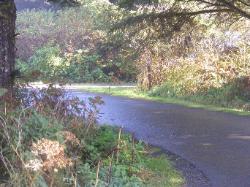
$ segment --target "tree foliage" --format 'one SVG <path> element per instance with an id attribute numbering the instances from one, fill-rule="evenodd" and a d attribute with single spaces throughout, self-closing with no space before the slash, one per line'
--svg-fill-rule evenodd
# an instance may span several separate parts
<path id="1" fill-rule="evenodd" d="M 244 19 L 250 20 L 250 3 L 246 0 L 167 0 L 149 1 L 127 0 L 121 0 L 115 2 L 122 7 L 124 7 L 124 5 L 128 5 L 127 14 L 124 19 L 115 24 L 114 25 L 112 30 L 116 31 L 120 29 L 126 30 L 130 30 L 130 34 L 134 36 L 136 34 L 143 32 L 145 37 L 143 41 L 148 38 L 150 39 L 171 38 L 174 33 L 182 31 L 180 30 L 187 25 L 192 25 L 195 19 L 213 19 L 213 23 L 222 23 L 230 20 L 232 21 Z"/>
<path id="2" fill-rule="evenodd" d="M 182 10 L 177 10 L 174 12 L 172 12 L 172 14 L 181 15 L 186 14 L 184 15 L 189 15 L 194 16 L 199 14 L 214 13 L 222 13 L 224 12 L 229 13 L 250 19 L 250 4 L 248 0 L 145 0 L 147 1 L 141 0 L 119 0 L 114 2 L 121 6 L 134 7 L 137 5 L 143 5 L 141 6 L 150 5 L 154 5 L 164 7 L 168 6 L 172 8 L 176 7 L 181 5 Z M 163 11 L 162 14 L 165 14 L 165 16 L 168 16 L 168 12 Z"/>

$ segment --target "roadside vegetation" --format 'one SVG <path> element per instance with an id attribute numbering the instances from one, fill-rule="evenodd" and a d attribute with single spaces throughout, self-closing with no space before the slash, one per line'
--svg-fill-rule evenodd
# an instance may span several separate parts
<path id="1" fill-rule="evenodd" d="M 85 102 L 73 97 L 67 97 L 62 89 L 55 88 L 51 85 L 47 88 L 27 92 L 24 90 L 18 94 L 23 95 L 19 100 L 14 100 L 5 96 L 1 98 L 0 122 L 1 128 L 0 132 L 1 142 L 0 146 L 1 168 L 0 166 L 1 173 L 0 184 L 8 186 L 64 186 L 156 186 L 154 185 L 179 187 L 185 182 L 180 173 L 175 170 L 170 162 L 164 155 L 157 157 L 150 156 L 153 150 L 142 143 L 137 141 L 133 136 L 125 133 L 120 129 L 108 126 L 100 126 L 95 123 L 98 117 L 98 105 L 104 104 L 100 97 L 92 98 Z M 28 93 L 28 97 L 23 96 Z"/>
<path id="2" fill-rule="evenodd" d="M 218 29 L 209 29 L 207 35 L 205 35 L 204 31 L 200 37 L 198 32 L 195 36 L 202 38 L 197 40 L 192 36 L 193 41 L 190 45 L 188 53 L 181 56 L 168 56 L 166 60 L 169 62 L 172 60 L 176 61 L 162 68 L 162 82 L 158 83 L 159 75 L 156 68 L 153 72 L 154 87 L 150 91 L 150 96 L 154 96 L 166 98 L 174 98 L 189 101 L 200 104 L 214 105 L 219 107 L 232 108 L 248 111 L 250 98 L 249 95 L 249 70 L 250 55 L 249 38 L 245 29 L 248 29 L 250 25 L 248 22 L 247 28 L 244 28 L 244 25 L 237 26 L 237 29 L 233 28 L 226 32 L 237 33 L 236 36 L 231 35 L 225 36 L 220 32 L 225 32 Z M 238 39 L 233 39 L 234 36 Z"/>
<path id="3" fill-rule="evenodd" d="M 56 81 L 62 83 L 110 83 L 135 82 L 143 93 L 147 92 L 150 97 L 162 98 L 166 100 L 180 100 L 202 105 L 212 105 L 217 107 L 232 108 L 245 111 L 250 111 L 250 69 L 249 64 L 250 58 L 249 35 L 250 25 L 249 20 L 245 19 L 236 20 L 229 18 L 222 23 L 223 17 L 218 17 L 212 19 L 202 15 L 190 20 L 190 24 L 184 24 L 178 32 L 169 33 L 169 37 L 164 38 L 158 36 L 161 26 L 157 25 L 153 26 L 145 22 L 141 31 L 137 31 L 142 25 L 138 24 L 125 27 L 121 26 L 117 28 L 117 24 L 131 16 L 140 15 L 142 7 L 135 14 L 135 9 L 123 8 L 120 3 L 114 4 L 99 0 L 82 2 L 80 6 L 68 8 L 56 11 L 35 10 L 19 12 L 17 22 L 17 28 L 21 35 L 17 38 L 18 58 L 18 66 L 25 77 L 31 77 L 31 81 L 37 81 L 41 80 L 45 82 Z M 150 13 L 152 6 L 145 6 L 144 11 Z M 147 29 L 152 29 L 150 34 Z"/>
<path id="4" fill-rule="evenodd" d="M 104 87 L 105 86 L 93 85 L 87 85 L 81 84 L 83 85 L 78 85 L 76 89 L 74 86 L 68 86 L 69 91 L 70 90 L 81 91 L 85 91 L 95 93 L 106 94 L 115 96 L 119 96 L 126 97 L 134 99 L 140 99 L 158 102 L 165 103 L 175 104 L 187 107 L 194 108 L 199 108 L 208 110 L 213 111 L 232 113 L 238 115 L 250 115 L 250 112 L 242 109 L 241 108 L 231 107 L 224 107 L 214 104 L 207 104 L 209 103 L 203 104 L 198 102 L 192 101 L 188 98 L 166 97 L 159 96 L 155 96 L 152 92 L 148 91 L 143 91 L 137 88 L 129 87 L 120 87 L 120 85 L 116 85 L 116 86 L 113 85 L 109 87 L 108 85 Z"/>
<path id="5" fill-rule="evenodd" d="M 100 126 L 97 122 L 99 112 L 97 107 L 103 103 L 100 97 L 91 98 L 86 102 L 67 96 L 63 89 L 54 87 L 55 84 L 63 85 L 71 83 L 106 83 L 110 84 L 129 83 L 137 83 L 137 89 L 93 88 L 87 90 L 158 101 L 183 104 L 189 106 L 213 108 L 213 106 L 224 107 L 219 109 L 230 111 L 234 108 L 244 111 L 250 112 L 250 26 L 249 3 L 245 0 L 234 2 L 207 0 L 161 1 L 119 0 L 52 0 L 48 2 L 58 2 L 56 10 L 30 10 L 19 12 L 16 21 L 14 1 L 3 1 L 0 10 L 0 21 L 2 26 L 0 34 L 2 47 L 0 66 L 0 108 L 0 186 L 99 186 L 182 186 L 185 182 L 181 174 L 177 172 L 165 156 L 151 157 L 152 150 L 132 136 L 110 126 Z M 28 82 L 41 81 L 48 84 L 48 88 L 36 89 L 30 88 Z"/>
<path id="6" fill-rule="evenodd" d="M 17 16 L 17 29 L 20 34 L 17 39 L 17 67 L 21 72 L 23 76 L 31 78 L 31 81 L 40 80 L 47 82 L 55 81 L 60 82 L 111 82 L 120 81 L 131 82 L 135 81 L 136 73 L 136 69 L 132 60 L 126 60 L 117 54 L 113 59 L 115 49 L 109 36 L 109 30 L 116 17 L 122 16 L 116 7 L 101 1 L 94 1 L 79 7 L 68 7 L 64 9 L 56 11 L 38 10 L 30 10 L 19 12 Z"/>
<path id="7" fill-rule="evenodd" d="M 121 129 L 108 126 L 100 126 L 97 121 L 99 115 L 98 106 L 104 104 L 100 97 L 91 98 L 87 101 L 82 101 L 78 98 L 69 97 L 62 88 L 55 87 L 56 82 L 60 84 L 82 82 L 132 82 L 136 81 L 137 69 L 132 57 L 124 58 L 123 53 L 117 55 L 118 43 L 124 41 L 123 37 L 118 34 L 112 35 L 109 31 L 113 23 L 123 17 L 124 13 L 119 7 L 104 1 L 90 1 L 80 6 L 65 3 L 62 8 L 56 11 L 48 10 L 33 10 L 19 12 L 17 16 L 17 39 L 16 43 L 17 53 L 15 77 L 17 78 L 14 86 L 9 90 L 0 88 L 0 185 L 7 186 L 96 186 L 169 186 L 178 187 L 183 185 L 185 181 L 181 173 L 175 170 L 172 164 L 165 155 L 153 157 L 154 149 L 150 148 L 142 142 L 138 141 L 131 135 L 124 133 Z M 30 87 L 28 82 L 41 81 L 48 83 L 48 87 L 39 89 Z"/>

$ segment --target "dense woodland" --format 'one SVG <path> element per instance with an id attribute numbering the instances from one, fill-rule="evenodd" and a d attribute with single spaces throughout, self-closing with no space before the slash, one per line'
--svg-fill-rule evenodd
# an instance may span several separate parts
<path id="1" fill-rule="evenodd" d="M 87 82 L 136 82 L 141 90 L 151 90 L 150 94 L 163 97 L 177 97 L 203 103 L 242 108 L 248 108 L 249 90 L 248 84 L 249 66 L 249 4 L 242 2 L 235 3 L 232 7 L 223 1 L 214 2 L 192 1 L 155 2 L 121 1 L 110 3 L 106 1 L 94 2 L 83 1 L 82 5 L 69 3 L 66 1 L 62 10 L 56 11 L 28 11 L 19 13 L 17 21 L 17 32 L 23 33 L 17 39 L 16 43 L 17 49 L 17 67 L 27 79 L 36 80 L 82 83 Z"/>
<path id="2" fill-rule="evenodd" d="M 108 127 L 100 127 L 96 125 L 99 111 L 98 107 L 104 103 L 99 97 L 89 99 L 88 105 L 76 98 L 68 98 L 62 88 L 55 88 L 54 84 L 85 83 L 107 83 L 111 84 L 134 83 L 138 85 L 137 92 L 145 92 L 153 97 L 177 98 L 204 104 L 210 104 L 250 111 L 250 4 L 248 0 L 99 0 L 52 0 L 48 2 L 57 9 L 35 9 L 16 12 L 14 0 L 1 0 L 0 5 L 0 125 L 0 170 L 3 174 L 0 178 L 0 182 L 8 186 L 133 186 L 155 185 L 158 181 L 159 186 L 181 186 L 185 181 L 165 158 L 151 158 L 144 143 L 135 141 L 133 136 L 123 134 L 121 130 Z M 29 82 L 41 81 L 50 85 L 46 88 L 39 90 L 29 88 Z M 164 163 L 168 171 L 154 167 Z M 161 172 L 160 177 L 156 170 Z"/>

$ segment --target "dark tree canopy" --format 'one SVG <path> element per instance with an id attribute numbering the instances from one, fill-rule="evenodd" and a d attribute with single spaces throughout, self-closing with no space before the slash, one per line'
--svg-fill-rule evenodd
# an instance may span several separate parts
<path id="1" fill-rule="evenodd" d="M 236 15 L 250 19 L 250 4 L 249 0 L 113 0 L 110 2 L 115 2 L 124 7 L 131 7 L 135 5 L 153 5 L 151 4 L 163 6 L 165 5 L 170 6 L 168 5 L 177 6 L 182 5 L 182 7 L 186 7 L 181 11 L 175 13 L 182 14 L 195 15 L 207 13 L 219 13 L 223 12 L 230 13 L 234 15 Z"/>
<path id="2" fill-rule="evenodd" d="M 114 27 L 114 29 L 133 25 L 138 24 L 146 23 L 150 25 L 155 24 L 162 24 L 166 23 L 169 25 L 171 25 L 173 21 L 175 23 L 171 26 L 177 30 L 182 26 L 185 21 L 187 22 L 191 19 L 195 17 L 200 15 L 207 14 L 217 16 L 226 16 L 230 19 L 242 19 L 240 18 L 250 19 L 250 4 L 249 0 L 167 0 L 163 1 L 157 0 L 153 1 L 153 0 L 142 1 L 136 0 L 121 0 L 116 2 L 117 4 L 123 7 L 126 5 L 132 9 L 144 9 L 141 12 L 131 16 L 129 16 Z"/>
<path id="3" fill-rule="evenodd" d="M 192 26 L 192 24 L 195 24 L 194 18 L 201 17 L 208 19 L 214 19 L 213 22 L 221 23 L 226 20 L 230 21 L 241 20 L 241 19 L 250 20 L 250 4 L 249 0 L 149 0 L 145 1 L 139 0 L 118 0 L 113 2 L 128 10 L 132 10 L 136 13 L 128 13 L 126 17 L 113 26 L 113 31 L 121 30 L 126 30 L 133 36 L 139 33 L 144 33 L 141 35 L 147 35 L 141 42 L 145 42 L 148 40 L 155 41 L 161 38 L 166 39 L 171 38 L 173 34 L 179 32 L 186 25 Z"/>

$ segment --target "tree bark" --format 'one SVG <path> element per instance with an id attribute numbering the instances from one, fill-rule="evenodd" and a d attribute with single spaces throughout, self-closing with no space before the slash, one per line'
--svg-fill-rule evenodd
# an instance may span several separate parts
<path id="1" fill-rule="evenodd" d="M 14 83 L 14 79 L 15 75 L 12 73 L 14 73 L 15 63 L 15 29 L 16 13 L 16 9 L 15 5 L 14 0 L 0 0 L 0 87 L 6 88 L 10 89 L 12 87 Z"/>
<path id="2" fill-rule="evenodd" d="M 147 76 L 148 82 L 147 89 L 150 90 L 151 90 L 153 86 L 152 73 L 152 67 L 151 69 L 152 63 L 152 56 L 151 51 L 147 50 L 146 51 L 146 60 Z"/>

